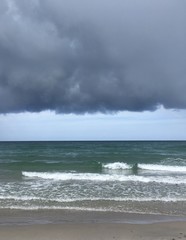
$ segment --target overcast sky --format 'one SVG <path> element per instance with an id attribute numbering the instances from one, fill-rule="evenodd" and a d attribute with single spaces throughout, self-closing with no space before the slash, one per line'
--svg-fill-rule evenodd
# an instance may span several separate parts
<path id="1" fill-rule="evenodd" d="M 60 0 L 0 0 L 0 140 L 117 140 L 174 139 L 186 139 L 186 93 L 186 0 Z"/>

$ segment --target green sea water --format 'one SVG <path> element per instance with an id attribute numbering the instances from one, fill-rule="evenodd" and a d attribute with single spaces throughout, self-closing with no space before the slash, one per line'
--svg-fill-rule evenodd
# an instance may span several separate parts
<path id="1" fill-rule="evenodd" d="M 140 141 L 126 141 L 84 142 L 0 142 L 0 208 L 33 209 L 73 209 L 107 211 L 124 211 L 129 212 L 177 214 L 186 215 L 186 142 L 182 141 L 150 141 L 146 142 Z"/>

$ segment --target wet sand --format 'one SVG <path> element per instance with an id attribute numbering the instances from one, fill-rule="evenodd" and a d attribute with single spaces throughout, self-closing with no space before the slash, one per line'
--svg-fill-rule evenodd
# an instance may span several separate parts
<path id="1" fill-rule="evenodd" d="M 183 217 L 135 214 L 105 212 L 92 212 L 70 211 L 34 211 L 0 210 L 0 239 L 5 240 L 60 240 L 112 240 L 131 240 L 144 239 L 153 240 L 157 239 L 161 240 L 186 239 L 186 219 Z"/>

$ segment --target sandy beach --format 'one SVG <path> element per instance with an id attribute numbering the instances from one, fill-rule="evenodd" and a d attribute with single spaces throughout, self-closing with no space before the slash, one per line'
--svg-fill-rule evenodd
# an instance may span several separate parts
<path id="1" fill-rule="evenodd" d="M 103 223 L 95 224 L 97 223 L 87 224 L 86 223 L 80 224 L 52 224 L 40 225 L 18 226 L 6 226 L 0 228 L 0 238 L 4 240 L 12 240 L 10 239 L 19 240 L 57 240 L 62 240 L 60 239 L 69 240 L 102 240 L 109 240 L 113 239 L 122 240 L 153 239 L 169 240 L 178 239 L 186 239 L 186 223 L 182 222 L 175 222 L 173 223 L 159 223 L 147 225 L 148 224 L 109 224 Z"/>
<path id="2" fill-rule="evenodd" d="M 94 212 L 70 211 L 29 211 L 7 210 L 3 210 L 0 214 L 0 239 L 5 240 L 48 240 L 62 240 L 60 239 L 69 240 L 108 240 L 115 239 L 119 240 L 156 239 L 167 240 L 186 239 L 186 219 L 183 217 L 153 215 L 133 214 L 124 213 Z"/>

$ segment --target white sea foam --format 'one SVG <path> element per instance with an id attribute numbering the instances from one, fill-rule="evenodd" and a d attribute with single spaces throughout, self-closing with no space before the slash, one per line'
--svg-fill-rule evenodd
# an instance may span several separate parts
<path id="1" fill-rule="evenodd" d="M 114 197 L 109 198 L 89 197 L 75 198 L 77 197 L 71 198 L 64 198 L 60 197 L 54 198 L 33 197 L 25 196 L 21 197 L 17 196 L 12 196 L 12 195 L 10 196 L 0 196 L 0 200 L 6 200 L 25 201 L 36 201 L 34 200 L 41 201 L 51 202 L 66 203 L 75 203 L 85 201 L 95 202 L 98 201 L 117 201 L 115 202 L 130 201 L 142 202 L 157 201 L 173 202 L 180 201 L 185 201 L 186 199 L 186 198 L 173 198 L 167 197 L 157 198 L 147 197 L 149 198 L 142 197 L 140 198 L 135 196 L 133 197 Z"/>
<path id="2" fill-rule="evenodd" d="M 158 171 L 175 172 L 186 173 L 186 166 L 175 166 L 167 165 L 149 164 L 138 164 L 138 168 L 143 170 Z M 113 163 L 103 164 L 103 168 L 111 170 L 123 170 L 132 169 L 132 165 L 126 164 L 128 163 L 119 162 L 115 162 Z"/>
<path id="3" fill-rule="evenodd" d="M 116 162 L 114 163 L 103 164 L 103 168 L 114 170 L 122 170 L 129 169 L 132 167 L 126 163 L 120 162 Z"/>
<path id="4" fill-rule="evenodd" d="M 149 164 L 140 164 L 138 165 L 139 169 L 154 171 L 159 171 L 174 172 L 186 173 L 186 166 L 175 166 L 165 165 Z"/>
<path id="5" fill-rule="evenodd" d="M 68 181 L 72 180 L 81 181 L 97 181 L 104 182 L 102 181 L 113 182 L 117 182 L 115 181 L 124 182 L 130 182 L 128 181 L 135 182 L 141 182 L 145 183 L 154 182 L 158 183 L 177 184 L 186 184 L 186 178 L 184 177 L 178 176 L 180 177 L 172 176 L 148 176 L 128 175 L 107 174 L 83 173 L 63 173 L 57 172 L 53 173 L 45 172 L 22 172 L 22 175 L 26 177 L 53 180 Z"/>
<path id="6" fill-rule="evenodd" d="M 184 202 L 186 199 L 165 198 L 138 198 L 132 199 L 134 198 L 119 199 L 121 198 L 116 198 L 112 199 L 82 199 L 78 200 L 81 202 L 86 201 L 106 201 L 109 203 L 111 200 L 111 205 L 103 206 L 105 205 L 92 206 L 92 205 L 88 207 L 78 206 L 76 205 L 77 199 L 71 200 L 70 198 L 68 203 L 73 202 L 71 203 L 75 202 L 73 206 L 66 206 L 62 205 L 58 206 L 45 203 L 47 205 L 40 204 L 36 206 L 37 205 L 32 205 L 31 203 L 26 205 L 20 205 L 16 203 L 16 205 L 15 206 L 13 202 L 11 206 L 0 206 L 0 209 L 8 209 L 29 210 L 71 210 L 92 211 L 102 211 L 100 212 L 107 211 L 121 212 L 123 211 L 119 202 L 121 202 L 121 203 L 123 207 L 123 202 L 131 202 L 134 204 L 133 205 L 138 202 L 142 203 L 143 202 L 149 203 L 152 202 L 162 203 L 165 202 L 167 203 Z M 124 208 L 125 213 L 126 212 L 136 213 L 140 210 L 133 208 L 132 210 Z M 64 202 L 62 201 L 58 201 L 62 203 Z M 116 202 L 114 204 L 114 206 L 112 202 Z M 119 208 L 118 209 L 118 205 L 119 203 Z M 148 212 L 150 214 L 149 209 Z M 151 213 L 155 213 L 153 211 Z M 144 213 L 146 212 L 141 212 Z"/>
<path id="7" fill-rule="evenodd" d="M 34 197 L 28 196 L 15 196 L 11 195 L 7 196 L 6 195 L 4 196 L 0 196 L 0 200 L 8 200 L 23 201 L 34 201 L 43 200 L 43 201 L 47 199 L 39 197 L 36 197 L 32 196 Z"/>

